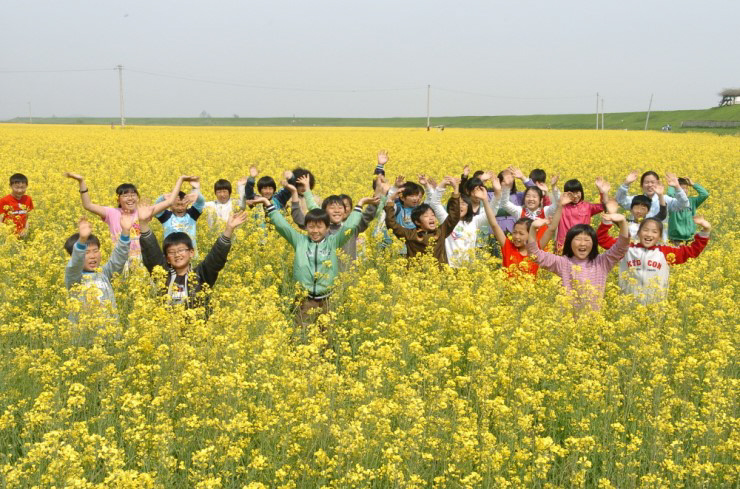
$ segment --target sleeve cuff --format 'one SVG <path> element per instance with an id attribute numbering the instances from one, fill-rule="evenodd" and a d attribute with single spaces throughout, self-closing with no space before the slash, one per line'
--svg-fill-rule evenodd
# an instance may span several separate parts
<path id="1" fill-rule="evenodd" d="M 269 214 L 277 209 L 275 205 L 274 204 L 270 204 L 265 210 L 265 212 Z"/>
<path id="2" fill-rule="evenodd" d="M 360 212 L 361 214 L 363 210 L 362 206 L 358 205 L 357 204 L 354 208 L 354 210 Z"/>
<path id="3" fill-rule="evenodd" d="M 710 237 L 710 233 L 705 231 L 700 231 L 702 232 L 697 233 L 697 236 L 699 236 L 703 238 L 708 238 Z"/>
<path id="4" fill-rule="evenodd" d="M 130 241 L 130 235 L 125 235 L 121 234 L 119 237 L 120 240 L 126 242 Z"/>
<path id="5" fill-rule="evenodd" d="M 75 248 L 80 251 L 86 251 L 87 247 L 87 243 L 83 244 L 78 241 L 78 242 L 75 243 Z"/>
<path id="6" fill-rule="evenodd" d="M 143 238 L 149 237 L 152 233 L 151 229 L 148 230 L 141 233 L 140 237 Z"/>

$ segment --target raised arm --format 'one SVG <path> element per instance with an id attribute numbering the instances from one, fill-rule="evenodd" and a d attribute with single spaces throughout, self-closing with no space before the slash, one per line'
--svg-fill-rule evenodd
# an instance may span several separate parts
<path id="1" fill-rule="evenodd" d="M 540 238 L 539 242 L 539 246 L 544 249 L 547 245 L 554 237 L 562 217 L 564 206 L 569 204 L 573 201 L 574 195 L 570 192 L 563 192 L 560 196 L 556 204 L 556 207 L 550 223 L 545 231 Z"/>
<path id="2" fill-rule="evenodd" d="M 176 200 L 180 191 L 181 187 L 184 182 L 194 182 L 199 180 L 199 177 L 193 176 L 180 176 L 176 182 L 171 193 L 165 196 L 163 200 L 156 203 L 153 207 L 153 212 L 155 215 L 159 214 L 171 206 Z"/>
<path id="3" fill-rule="evenodd" d="M 673 254 L 673 260 L 668 264 L 675 265 L 685 263 L 688 259 L 698 257 L 708 243 L 711 229 L 711 225 L 701 216 L 694 216 L 694 222 L 703 229 L 696 234 L 693 241 L 690 245 L 686 245 L 677 247 L 667 246 L 661 246 L 660 249 L 666 256 Z"/>
<path id="4" fill-rule="evenodd" d="M 541 227 L 548 224 L 548 220 L 544 219 L 537 219 L 532 222 L 530 228 L 528 242 L 526 247 L 529 255 L 533 257 L 540 266 L 561 276 L 568 267 L 570 263 L 566 257 L 547 252 L 541 249 L 537 241 L 537 233 Z"/>
<path id="5" fill-rule="evenodd" d="M 149 223 L 153 215 L 153 206 L 140 206 L 137 209 L 137 214 L 141 231 L 140 240 L 142 259 L 144 265 L 151 274 L 155 266 L 160 266 L 166 270 L 167 264 L 164 254 L 158 243 L 156 238 L 149 227 Z"/>
<path id="6" fill-rule="evenodd" d="M 667 210 L 670 212 L 674 212 L 689 208 L 690 204 L 688 197 L 683 189 L 680 185 L 678 179 L 674 173 L 666 173 L 666 182 L 675 189 L 675 194 L 673 199 L 666 199 L 667 205 Z"/>
<path id="7" fill-rule="evenodd" d="M 620 206 L 626 210 L 630 210 L 631 204 L 632 196 L 628 195 L 629 187 L 638 177 L 638 171 L 632 171 L 626 177 L 623 184 L 621 184 L 617 190 L 616 195 L 616 199 Z"/>
<path id="8" fill-rule="evenodd" d="M 659 182 L 655 186 L 655 192 L 659 197 L 659 211 L 655 218 L 661 221 L 665 220 L 667 216 L 667 207 L 664 193 L 665 189 L 663 185 Z"/>
<path id="9" fill-rule="evenodd" d="M 74 285 L 81 283 L 84 265 L 85 256 L 87 248 L 87 241 L 92 231 L 92 227 L 90 223 L 87 219 L 83 218 L 78 222 L 78 229 L 79 237 L 76 243 L 74 244 L 70 258 L 65 268 L 65 285 L 68 290 Z"/>
<path id="10" fill-rule="evenodd" d="M 210 251 L 203 261 L 196 267 L 196 272 L 209 286 L 213 287 L 218 277 L 219 272 L 223 269 L 226 263 L 231 246 L 231 239 L 234 229 L 245 222 L 247 218 L 247 212 L 243 211 L 239 213 L 230 215 L 222 234 L 213 245 Z"/>
<path id="11" fill-rule="evenodd" d="M 620 231 L 619 235 L 614 244 L 605 252 L 596 257 L 595 262 L 607 271 L 619 262 L 625 255 L 629 247 L 630 239 L 629 227 L 625 216 L 619 213 L 612 214 L 603 214 L 602 219 L 618 224 Z"/>
<path id="12" fill-rule="evenodd" d="M 255 202 L 264 205 L 268 216 L 275 226 L 277 232 L 291 244 L 295 248 L 302 235 L 292 227 L 282 215 L 275 205 L 273 204 L 265 198 L 260 196 L 255 198 Z"/>
<path id="13" fill-rule="evenodd" d="M 415 229 L 408 229 L 400 225 L 395 219 L 395 200 L 400 192 L 398 189 L 394 194 L 389 197 L 385 207 L 385 212 L 386 214 L 385 219 L 386 227 L 392 231 L 398 238 L 412 238 L 416 231 Z"/>
<path id="14" fill-rule="evenodd" d="M 89 190 L 82 175 L 66 172 L 63 176 L 76 180 L 79 184 L 79 190 L 83 208 L 103 218 L 106 216 L 106 207 L 92 203 L 91 199 L 89 195 Z"/>
<path id="15" fill-rule="evenodd" d="M 487 197 L 487 192 L 483 187 L 479 187 L 473 190 L 473 195 L 480 199 L 485 211 L 485 215 L 488 223 L 492 230 L 495 238 L 502 247 L 506 241 L 506 237 L 496 218 L 496 212 L 491 205 Z"/>
<path id="16" fill-rule="evenodd" d="M 698 196 L 694 198 L 696 207 L 699 207 L 710 195 L 708 191 L 701 185 L 697 183 L 693 183 L 687 176 L 687 180 L 689 181 L 689 185 L 693 187 L 697 192 Z"/>
<path id="17" fill-rule="evenodd" d="M 106 264 L 102 267 L 102 272 L 110 281 L 115 273 L 120 273 L 123 271 L 129 256 L 130 248 L 130 231 L 135 220 L 132 214 L 122 214 L 120 222 L 121 228 L 121 232 L 119 238 L 115 244 L 110 258 Z"/>
<path id="18" fill-rule="evenodd" d="M 453 193 L 450 198 L 449 207 L 449 212 L 447 218 L 441 223 L 442 233 L 445 238 L 450 235 L 460 220 L 460 179 L 451 179 L 453 189 Z"/>

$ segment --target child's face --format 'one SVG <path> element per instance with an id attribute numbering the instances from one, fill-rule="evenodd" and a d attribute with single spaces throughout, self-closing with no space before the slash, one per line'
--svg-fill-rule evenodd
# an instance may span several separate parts
<path id="1" fill-rule="evenodd" d="M 680 185 L 680 186 L 688 196 L 689 192 L 689 191 L 691 187 L 688 185 Z"/>
<path id="2" fill-rule="evenodd" d="M 93 271 L 99 267 L 101 262 L 101 253 L 99 247 L 92 244 L 87 246 L 84 261 L 84 270 Z"/>
<path id="3" fill-rule="evenodd" d="M 14 197 L 18 199 L 20 199 L 26 192 L 28 186 L 26 183 L 20 182 L 14 182 L 11 186 L 11 192 Z"/>
<path id="4" fill-rule="evenodd" d="M 172 204 L 171 209 L 174 214 L 178 216 L 182 216 L 186 213 L 187 209 L 187 202 L 184 198 L 177 197 L 174 203 Z"/>
<path id="5" fill-rule="evenodd" d="M 128 191 L 118 196 L 119 205 L 124 211 L 129 212 L 135 212 L 139 199 L 138 193 L 132 191 Z"/>
<path id="6" fill-rule="evenodd" d="M 656 177 L 652 175 L 647 175 L 644 179 L 642 183 L 642 187 L 644 195 L 651 197 L 655 194 L 655 186 L 660 182 Z"/>
<path id="7" fill-rule="evenodd" d="M 635 220 L 640 221 L 645 218 L 647 214 L 649 209 L 645 205 L 637 204 L 639 205 L 632 206 L 631 210 L 632 214 L 635 219 Z"/>
<path id="8" fill-rule="evenodd" d="M 344 219 L 348 218 L 352 210 L 352 203 L 349 199 L 343 198 L 344 208 Z"/>
<path id="9" fill-rule="evenodd" d="M 194 250 L 189 248 L 184 244 L 180 243 L 178 244 L 174 244 L 167 249 L 166 256 L 167 262 L 176 270 L 185 268 L 189 266 L 190 262 L 194 256 L 195 252 Z"/>
<path id="10" fill-rule="evenodd" d="M 306 224 L 306 228 L 309 238 L 314 242 L 320 242 L 325 238 L 328 233 L 329 229 L 323 221 L 311 221 Z"/>
<path id="11" fill-rule="evenodd" d="M 533 211 L 539 208 L 541 203 L 539 196 L 535 191 L 527 191 L 524 196 L 524 204 L 527 210 Z"/>
<path id="12" fill-rule="evenodd" d="M 263 187 L 263 188 L 259 190 L 260 195 L 265 198 L 269 200 L 272 198 L 275 192 L 275 188 L 271 187 L 267 186 L 269 187 Z"/>
<path id="13" fill-rule="evenodd" d="M 424 231 L 434 231 L 437 226 L 436 218 L 434 213 L 432 209 L 429 209 L 421 215 L 418 222 L 416 223 L 419 228 Z"/>
<path id="14" fill-rule="evenodd" d="M 333 202 L 327 206 L 326 210 L 329 216 L 330 222 L 333 224 L 337 224 L 341 223 L 344 219 L 346 214 L 344 205 L 337 202 Z"/>
<path id="15" fill-rule="evenodd" d="M 467 214 L 468 210 L 469 207 L 467 202 L 461 198 L 459 201 L 460 212 L 460 216 L 464 216 Z M 473 197 L 470 198 L 473 199 Z"/>
<path id="16" fill-rule="evenodd" d="M 638 238 L 641 245 L 647 248 L 655 246 L 659 243 L 661 237 L 661 233 L 658 224 L 652 221 L 649 221 L 642 225 L 640 230 L 638 232 Z"/>
<path id="17" fill-rule="evenodd" d="M 422 193 L 417 193 L 419 194 L 415 194 L 407 196 L 401 196 L 400 199 L 402 203 L 405 207 L 412 208 L 416 207 L 420 204 L 422 197 Z"/>
<path id="18" fill-rule="evenodd" d="M 575 236 L 571 243 L 571 249 L 573 253 L 574 257 L 580 260 L 586 260 L 588 257 L 592 249 L 594 244 L 590 236 L 586 233 L 582 233 Z"/>
<path id="19" fill-rule="evenodd" d="M 220 189 L 215 191 L 216 198 L 219 203 L 223 204 L 227 202 L 229 202 L 228 201 L 230 197 L 230 192 L 226 189 Z"/>
<path id="20" fill-rule="evenodd" d="M 581 201 L 583 200 L 583 196 L 582 192 L 578 191 L 571 193 L 572 197 L 572 204 L 577 204 Z"/>
<path id="21" fill-rule="evenodd" d="M 523 249 L 526 245 L 528 241 L 529 233 L 525 224 L 516 224 L 513 228 L 511 236 L 511 240 L 513 245 L 518 249 Z"/>

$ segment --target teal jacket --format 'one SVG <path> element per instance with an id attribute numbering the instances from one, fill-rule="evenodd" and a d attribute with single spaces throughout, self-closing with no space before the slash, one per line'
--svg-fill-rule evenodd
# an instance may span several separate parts
<path id="1" fill-rule="evenodd" d="M 670 212 L 668 222 L 668 239 L 675 241 L 691 241 L 696 233 L 696 225 L 693 220 L 697 209 L 709 196 L 709 192 L 702 186 L 695 183 L 693 187 L 699 195 L 695 197 L 689 197 L 689 207 L 682 210 Z M 675 192 L 672 186 L 668 190 L 669 195 Z"/>
<path id="2" fill-rule="evenodd" d="M 295 230 L 275 206 L 271 204 L 266 210 L 278 233 L 286 239 L 295 250 L 295 256 L 293 268 L 294 279 L 300 283 L 312 298 L 325 298 L 331 293 L 330 289 L 339 271 L 339 260 L 337 254 L 337 250 L 353 237 L 356 229 L 360 224 L 362 216 L 362 208 L 357 205 L 350 215 L 336 234 L 327 235 L 322 241 L 314 242 L 307 236 Z"/>

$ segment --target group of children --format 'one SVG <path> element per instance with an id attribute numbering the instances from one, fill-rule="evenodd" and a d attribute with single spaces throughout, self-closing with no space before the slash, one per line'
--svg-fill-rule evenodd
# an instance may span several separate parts
<path id="1" fill-rule="evenodd" d="M 709 195 L 702 186 L 668 173 L 664 178 L 671 194 L 654 171 L 645 172 L 640 179 L 642 193 L 629 195 L 629 186 L 636 181 L 639 173 L 631 172 L 611 199 L 609 183 L 599 177 L 595 183 L 601 197 L 598 203 L 586 202 L 581 181 L 568 179 L 559 192 L 557 175 L 551 178 L 548 186 L 545 170 L 534 169 L 526 180 L 520 170 L 510 167 L 497 174 L 480 170 L 471 175 L 467 166 L 459 178 L 447 176 L 439 184 L 426 175 L 419 175 L 419 184 L 397 177 L 392 185 L 386 178 L 387 152 L 380 151 L 372 180 L 373 195 L 360 199 L 355 207 L 349 195 L 333 195 L 322 200 L 313 194 L 315 176 L 301 167 L 285 173 L 280 191 L 273 177 L 259 175 L 256 167 L 237 183 L 238 199 L 233 199 L 231 182 L 221 179 L 214 184 L 215 201 L 206 202 L 196 176 L 180 176 L 169 194 L 161 195 L 152 206 L 142 204 L 137 188 L 128 182 L 117 187 L 118 208 L 93 204 L 84 177 L 71 173 L 64 174 L 78 183 L 83 208 L 99 216 L 106 223 L 115 246 L 110 260 L 101 269 L 100 240 L 91 233 L 91 224 L 84 218 L 78 222 L 78 231 L 64 243 L 70 259 L 64 273 L 67 287 L 82 283 L 96 291 L 91 297 L 115 307 L 111 277 L 140 262 L 151 272 L 158 266 L 167 271 L 160 292 L 169 296 L 172 303 L 193 307 L 206 305 L 201 291 L 205 284 L 212 288 L 227 261 L 233 230 L 257 212 L 262 220 L 266 217 L 295 250 L 293 276 L 306 292 L 296 311 L 302 323 L 325 309 L 335 278 L 347 265 L 339 260 L 338 251 L 341 247 L 351 261 L 358 259 L 357 238 L 378 218 L 374 232 L 385 246 L 392 241 L 391 233 L 404 242 L 403 254 L 410 258 L 422 254 L 432 254 L 442 266 L 463 267 L 487 247 L 500 256 L 510 278 L 536 275 L 540 266 L 558 275 L 579 306 L 597 308 L 610 270 L 619 263 L 621 289 L 646 304 L 665 298 L 670 267 L 699 255 L 708 242 L 710 224 L 694 214 Z M 16 173 L 10 179 L 11 193 L 0 200 L 0 218 L 11 221 L 19 237 L 27 236 L 32 200 L 26 193 L 28 179 Z M 196 225 L 204 212 L 211 227 L 222 221 L 223 232 L 204 259 L 193 269 L 192 262 L 197 256 Z M 149 226 L 153 216 L 162 223 L 164 238 L 161 248 Z M 599 229 L 591 227 L 591 217 L 602 212 Z M 445 206 L 440 201 L 449 186 L 453 191 Z M 616 239 L 608 232 L 615 223 L 620 229 Z M 293 222 L 289 223 L 282 212 L 289 207 Z M 191 187 L 189 194 L 180 189 L 186 181 Z M 517 192 L 516 180 L 520 180 L 525 188 Z M 698 197 L 688 197 L 691 187 L 697 191 Z M 619 212 L 619 206 L 629 211 L 629 218 Z M 80 299 L 90 303 L 90 293 Z M 264 213 L 249 209 L 262 206 Z"/>

